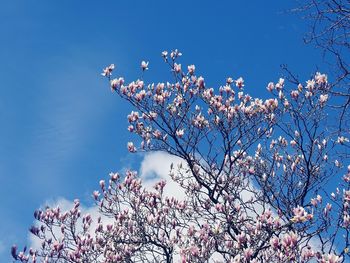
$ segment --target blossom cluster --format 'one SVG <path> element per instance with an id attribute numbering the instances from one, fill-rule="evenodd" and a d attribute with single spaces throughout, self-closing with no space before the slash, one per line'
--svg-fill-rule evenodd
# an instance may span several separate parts
<path id="1" fill-rule="evenodd" d="M 162 52 L 162 59 L 169 66 L 173 81 L 147 84 L 142 78 L 128 83 L 121 77 L 111 78 L 115 65 L 104 68 L 102 75 L 108 78 L 111 90 L 134 107 L 127 117 L 128 131 L 139 138 L 126 144 L 129 152 L 163 151 L 181 158 L 182 164 L 169 167 L 169 175 L 185 192 L 185 199 L 166 196 L 165 192 L 166 182 L 161 180 L 151 189 L 146 188 L 135 171 L 127 171 L 123 176 L 112 172 L 108 182 L 100 180 L 100 189 L 92 194 L 102 217 L 96 218 L 80 213 L 78 200 L 70 211 L 62 211 L 58 208 L 47 208 L 35 213 L 37 224 L 31 228 L 31 233 L 43 241 L 41 248 L 19 251 L 14 246 L 12 253 L 15 259 L 24 262 L 35 262 L 40 259 L 44 262 L 261 262 L 343 262 L 349 259 L 350 235 L 350 168 L 344 167 L 350 156 L 348 152 L 349 135 L 346 131 L 337 129 L 329 113 L 332 108 L 328 106 L 332 98 L 327 76 L 318 72 L 309 80 L 289 88 L 286 80 L 281 78 L 276 82 L 268 83 L 267 88 L 270 97 L 266 99 L 255 98 L 246 92 L 247 85 L 242 77 L 235 78 L 229 77 L 217 88 L 207 86 L 203 77 L 197 74 L 198 68 L 194 65 L 183 66 L 179 61 L 182 55 L 179 50 Z M 329 193 L 329 181 L 343 173 L 345 173 L 334 192 Z M 143 74 L 150 69 L 149 62 L 142 61 L 140 67 Z"/>

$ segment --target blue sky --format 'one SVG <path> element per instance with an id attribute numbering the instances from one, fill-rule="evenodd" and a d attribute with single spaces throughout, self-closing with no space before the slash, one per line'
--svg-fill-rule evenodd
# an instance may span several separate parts
<path id="1" fill-rule="evenodd" d="M 33 222 L 33 211 L 46 201 L 62 197 L 71 200 L 77 197 L 89 205 L 91 192 L 96 189 L 101 178 L 107 178 L 109 172 L 131 166 L 137 170 L 140 164 L 126 152 L 126 144 L 130 137 L 126 129 L 127 125 L 126 116 L 131 108 L 109 91 L 108 83 L 100 76 L 101 69 L 112 62 L 118 66 L 115 74 L 125 76 L 127 81 L 140 76 L 140 60 L 149 60 L 151 65 L 145 79 L 152 82 L 165 81 L 169 75 L 160 56 L 161 51 L 179 48 L 183 53 L 183 64 L 195 64 L 198 72 L 205 77 L 207 84 L 217 86 L 223 83 L 227 76 L 244 77 L 247 91 L 254 96 L 264 96 L 266 84 L 279 78 L 283 73 L 280 68 L 280 64 L 288 64 L 290 69 L 306 80 L 319 64 L 323 72 L 321 54 L 311 46 L 303 45 L 302 37 L 307 30 L 306 22 L 298 15 L 292 15 L 285 12 L 297 5 L 296 1 L 216 1 L 164 1 L 73 1 L 69 0 L 51 1 L 40 0 L 35 1 L 13 0 L 1 2 L 0 15 L 0 90 L 0 174 L 2 193 L 0 204 L 0 262 L 10 262 L 9 249 L 13 243 L 24 244 L 27 240 L 28 228 Z"/>

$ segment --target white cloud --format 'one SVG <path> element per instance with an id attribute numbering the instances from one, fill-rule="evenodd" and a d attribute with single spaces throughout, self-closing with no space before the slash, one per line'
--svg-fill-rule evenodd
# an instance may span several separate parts
<path id="1" fill-rule="evenodd" d="M 180 199 L 184 199 L 185 193 L 183 189 L 175 182 L 172 179 L 169 175 L 171 164 L 175 167 L 181 163 L 185 163 L 182 159 L 164 152 L 153 152 L 145 155 L 144 159 L 141 163 L 140 172 L 140 176 L 143 182 L 145 187 L 149 189 L 153 187 L 157 182 L 164 179 L 167 183 L 164 190 L 166 196 L 173 197 Z"/>

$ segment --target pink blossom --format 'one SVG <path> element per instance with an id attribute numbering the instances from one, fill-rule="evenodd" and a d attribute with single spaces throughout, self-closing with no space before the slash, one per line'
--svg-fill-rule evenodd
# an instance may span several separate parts
<path id="1" fill-rule="evenodd" d="M 310 92 L 313 91 L 316 83 L 315 84 L 315 80 L 309 80 L 305 83 L 307 84 L 306 87 Z"/>
<path id="2" fill-rule="evenodd" d="M 180 73 L 181 71 L 181 64 L 179 64 L 175 63 L 174 66 L 174 70 L 176 73 Z"/>
<path id="3" fill-rule="evenodd" d="M 342 261 L 342 258 L 341 257 L 334 254 L 324 254 L 319 262 L 322 263 L 337 263 Z"/>
<path id="4" fill-rule="evenodd" d="M 302 92 L 303 88 L 302 84 L 299 83 L 297 87 L 299 92 Z"/>
<path id="5" fill-rule="evenodd" d="M 284 82 L 286 81 L 282 78 L 280 78 L 278 82 L 275 86 L 276 90 L 278 90 L 278 91 L 282 89 L 284 86 Z"/>
<path id="6" fill-rule="evenodd" d="M 99 184 L 100 184 L 101 189 L 104 189 L 105 187 L 105 181 L 104 180 L 100 180 Z"/>
<path id="7" fill-rule="evenodd" d="M 253 252 L 252 248 L 248 248 L 244 249 L 244 256 L 246 260 L 249 260 L 253 254 Z"/>
<path id="8" fill-rule="evenodd" d="M 166 51 L 164 51 L 161 53 L 162 57 L 166 58 L 168 54 L 168 52 Z"/>
<path id="9" fill-rule="evenodd" d="M 244 87 L 244 81 L 242 77 L 240 77 L 234 82 L 236 83 L 236 87 L 240 88 L 240 89 Z"/>
<path id="10" fill-rule="evenodd" d="M 176 131 L 176 136 L 179 136 L 177 137 L 182 138 L 184 134 L 184 129 L 180 129 Z"/>
<path id="11" fill-rule="evenodd" d="M 298 238 L 297 234 L 293 232 L 289 232 L 284 235 L 282 241 L 282 245 L 287 249 L 292 249 L 296 246 Z"/>
<path id="12" fill-rule="evenodd" d="M 115 65 L 113 64 L 110 65 L 104 69 L 103 68 L 103 72 L 101 74 L 102 76 L 109 77 L 112 75 L 112 71 L 115 69 Z"/>
<path id="13" fill-rule="evenodd" d="M 129 152 L 136 152 L 136 148 L 133 143 L 134 142 L 128 142 L 127 147 Z"/>
<path id="14" fill-rule="evenodd" d="M 328 98 L 328 94 L 321 94 L 319 100 L 321 106 L 325 106 L 323 105 L 327 102 Z"/>
<path id="15" fill-rule="evenodd" d="M 292 222 L 297 223 L 304 222 L 308 220 L 312 219 L 313 216 L 312 215 L 307 213 L 303 207 L 297 206 L 297 207 L 293 209 L 294 216 L 291 220 Z"/>
<path id="16" fill-rule="evenodd" d="M 328 203 L 327 203 L 326 207 L 324 209 L 324 215 L 327 216 L 328 216 L 329 212 L 332 208 L 332 205 Z"/>
<path id="17" fill-rule="evenodd" d="M 267 86 L 267 90 L 271 92 L 273 91 L 274 87 L 275 87 L 273 82 L 269 82 Z"/>
<path id="18" fill-rule="evenodd" d="M 188 73 L 191 75 L 193 75 L 195 71 L 195 65 L 189 65 L 188 68 Z"/>
<path id="19" fill-rule="evenodd" d="M 349 140 L 349 139 L 343 136 L 341 136 L 337 138 L 337 143 L 342 144 L 343 144 L 350 141 Z"/>
<path id="20" fill-rule="evenodd" d="M 139 113 L 137 112 L 132 111 L 127 117 L 129 122 L 134 122 L 138 120 L 139 118 Z"/>
<path id="21" fill-rule="evenodd" d="M 143 71 L 148 70 L 149 61 L 148 63 L 148 61 L 146 62 L 147 61 L 142 61 L 141 64 L 141 68 Z"/>
<path id="22" fill-rule="evenodd" d="M 199 88 L 203 88 L 205 84 L 204 83 L 204 78 L 203 77 L 199 77 L 197 80 L 198 86 Z"/>
<path id="23" fill-rule="evenodd" d="M 226 83 L 229 85 L 233 83 L 233 79 L 230 77 L 229 76 L 226 80 Z"/>
<path id="24" fill-rule="evenodd" d="M 322 74 L 319 72 L 317 72 L 315 76 L 315 80 L 317 84 L 322 84 L 327 83 L 327 75 L 323 74 Z"/>
<path id="25" fill-rule="evenodd" d="M 100 195 L 99 191 L 94 191 L 93 193 L 93 197 L 96 201 Z"/>
<path id="26" fill-rule="evenodd" d="M 182 56 L 182 53 L 176 49 L 173 51 L 171 51 L 170 56 L 173 60 L 177 58 L 178 57 Z"/>
<path id="27" fill-rule="evenodd" d="M 297 100 L 299 96 L 299 91 L 297 90 L 293 90 L 291 93 L 291 97 L 295 100 Z"/>

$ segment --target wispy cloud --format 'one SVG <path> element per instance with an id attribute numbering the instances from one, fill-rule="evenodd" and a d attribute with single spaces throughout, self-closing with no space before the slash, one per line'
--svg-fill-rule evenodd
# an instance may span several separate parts
<path id="1" fill-rule="evenodd" d="M 176 197 L 178 199 L 184 199 L 185 193 L 183 189 L 177 183 L 173 181 L 169 174 L 170 174 L 170 168 L 172 164 L 176 167 L 181 163 L 185 161 L 178 157 L 168 154 L 164 152 L 153 152 L 145 155 L 145 156 L 141 163 L 140 170 L 140 176 L 143 181 L 145 186 L 149 188 L 153 187 L 158 181 L 163 180 L 167 181 L 164 191 L 165 195 L 170 196 Z"/>

